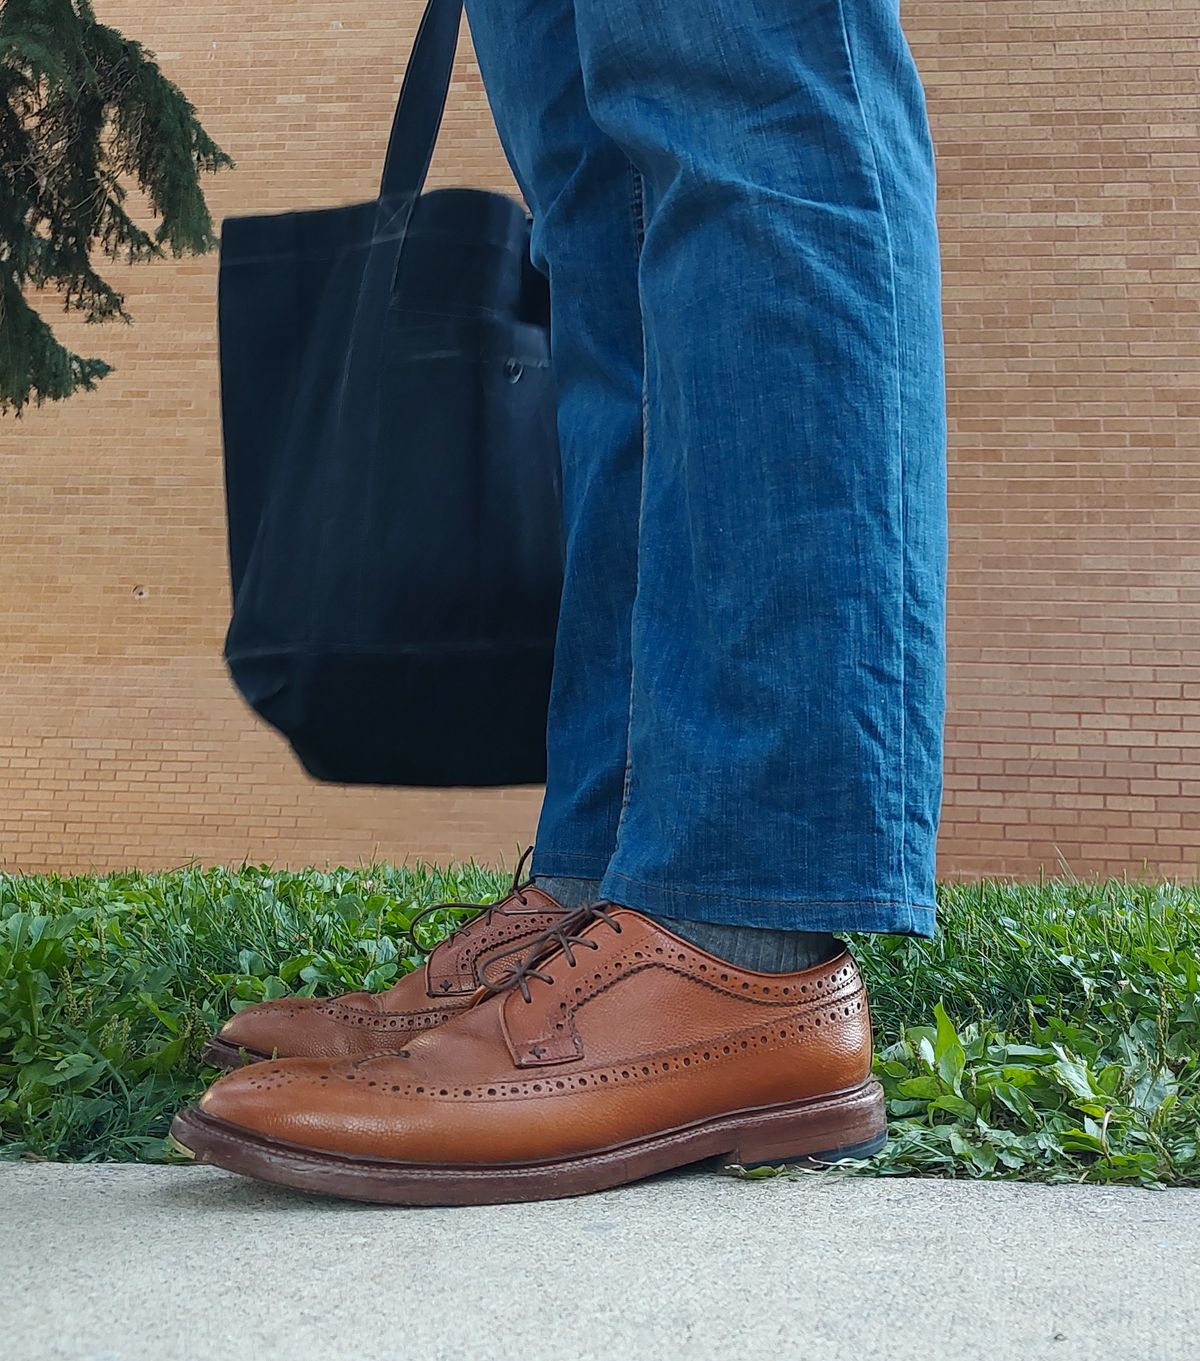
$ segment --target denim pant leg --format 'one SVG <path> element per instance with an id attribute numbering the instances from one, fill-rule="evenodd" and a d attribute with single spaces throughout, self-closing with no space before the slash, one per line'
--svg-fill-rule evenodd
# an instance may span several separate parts
<path id="1" fill-rule="evenodd" d="M 641 221 L 641 179 L 622 149 L 595 125 L 585 101 L 572 0 L 466 0 L 465 7 L 479 65 L 505 155 L 533 216 L 532 261 L 550 277 L 552 358 L 556 376 L 566 532 L 566 567 L 548 722 L 548 775 L 532 866 L 534 874 L 600 879 L 613 851 L 624 789 L 629 708 L 631 612 L 636 582 L 637 535 L 643 452 L 643 342 L 636 273 Z"/>
<path id="2" fill-rule="evenodd" d="M 627 798 L 601 894 L 652 913 L 765 927 L 931 934 L 934 928 L 934 845 L 941 791 L 945 605 L 945 408 L 934 165 L 922 91 L 893 0 L 574 0 L 585 91 L 591 116 L 643 172 L 647 208 L 639 270 L 648 406 L 634 614 Z"/>

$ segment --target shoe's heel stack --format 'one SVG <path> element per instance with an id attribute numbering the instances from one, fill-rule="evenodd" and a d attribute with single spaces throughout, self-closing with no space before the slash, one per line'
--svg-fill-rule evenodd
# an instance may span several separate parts
<path id="1" fill-rule="evenodd" d="M 864 1159 L 877 1155 L 887 1143 L 886 1109 L 881 1085 L 873 1079 L 855 1091 L 802 1106 L 781 1109 L 756 1115 L 739 1131 L 737 1144 L 724 1163 L 745 1168 L 785 1163 L 830 1163 L 845 1159 Z"/>

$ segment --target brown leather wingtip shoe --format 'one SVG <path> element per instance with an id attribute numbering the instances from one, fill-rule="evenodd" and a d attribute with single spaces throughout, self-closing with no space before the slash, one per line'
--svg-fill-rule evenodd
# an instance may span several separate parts
<path id="1" fill-rule="evenodd" d="M 293 998 L 257 1003 L 235 1014 L 204 1046 L 204 1059 L 227 1070 L 274 1057 L 332 1058 L 365 1055 L 402 1047 L 414 1033 L 435 1027 L 469 1006 L 479 986 L 488 981 L 481 969 L 486 958 L 488 969 L 503 972 L 506 959 L 518 960 L 532 941 L 565 916 L 557 900 L 530 884 L 516 884 L 505 898 L 487 907 L 429 954 L 425 964 L 382 993 L 355 992 L 332 998 Z"/>
<path id="2" fill-rule="evenodd" d="M 742 971 L 692 946 L 636 912 L 602 904 L 565 917 L 469 1007 L 434 1030 L 412 1036 L 400 1053 L 339 1061 L 289 1060 L 256 1065 L 218 1080 L 197 1106 L 176 1116 L 171 1136 L 198 1160 L 297 1189 L 374 1202 L 455 1205 L 555 1198 L 599 1190 L 712 1157 L 742 1164 L 866 1157 L 882 1149 L 887 1133 L 882 1091 L 871 1075 L 871 1030 L 865 984 L 849 952 L 797 974 L 767 974 Z"/>

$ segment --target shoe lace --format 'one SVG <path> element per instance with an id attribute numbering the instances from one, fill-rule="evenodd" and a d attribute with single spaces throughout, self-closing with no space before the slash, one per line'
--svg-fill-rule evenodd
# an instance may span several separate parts
<path id="1" fill-rule="evenodd" d="M 415 936 L 416 926 L 426 917 L 438 911 L 468 911 L 474 914 L 465 922 L 460 924 L 452 934 L 465 934 L 478 922 L 489 923 L 498 908 L 515 897 L 524 906 L 529 903 L 523 892 L 534 883 L 533 877 L 521 881 L 522 872 L 534 848 L 531 844 L 525 851 L 518 862 L 508 892 L 500 898 L 489 904 L 454 902 L 442 902 L 433 904 L 423 909 L 412 918 L 404 931 L 417 954 L 426 952 Z"/>
<path id="2" fill-rule="evenodd" d="M 618 934 L 623 930 L 612 914 L 613 904 L 602 900 L 571 912 L 531 941 L 523 957 L 499 981 L 482 983 L 483 995 L 488 996 L 518 988 L 526 1004 L 533 1000 L 527 983 L 534 977 L 552 985 L 554 977 L 538 966 L 561 954 L 565 956 L 571 968 L 576 966 L 574 947 L 583 947 L 596 950 L 601 948 L 598 942 L 581 933 L 597 922 L 602 922 Z M 478 976 L 485 979 L 487 965 L 505 958 L 505 952 L 501 950 L 487 956 L 479 962 Z"/>

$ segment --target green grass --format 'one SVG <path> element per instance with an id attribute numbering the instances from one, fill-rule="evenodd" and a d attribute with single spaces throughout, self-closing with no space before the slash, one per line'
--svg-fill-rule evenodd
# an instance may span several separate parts
<path id="1" fill-rule="evenodd" d="M 885 1154 L 864 1170 L 876 1175 L 912 1174 L 1200 1186 L 1200 892 L 1193 885 L 1054 882 L 1028 887 L 991 882 L 942 888 L 938 938 L 849 937 L 870 979 L 878 1068 L 889 1102 L 892 1139 Z M 424 958 L 405 933 L 419 908 L 438 901 L 487 901 L 505 891 L 507 876 L 473 865 L 287 873 L 254 867 L 71 878 L 0 875 L 0 1156 L 80 1160 L 169 1160 L 165 1131 L 175 1108 L 194 1098 L 212 1072 L 200 1066 L 199 1046 L 230 1010 L 264 998 L 385 987 Z M 448 910 L 424 918 L 416 932 L 425 950 L 464 916 Z"/>

